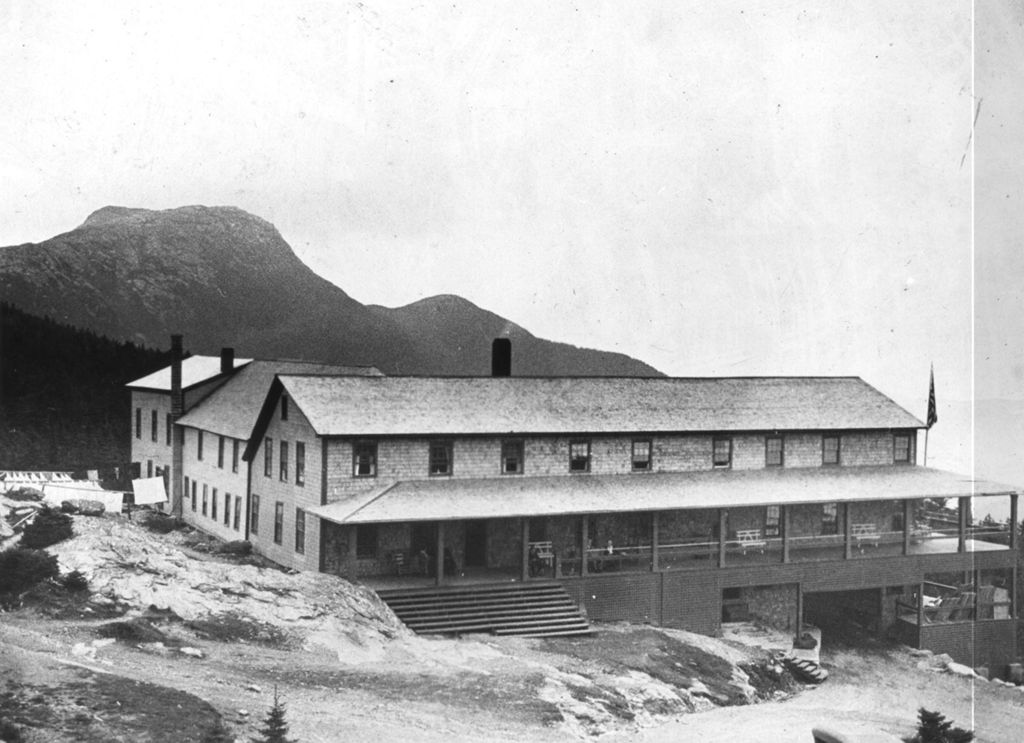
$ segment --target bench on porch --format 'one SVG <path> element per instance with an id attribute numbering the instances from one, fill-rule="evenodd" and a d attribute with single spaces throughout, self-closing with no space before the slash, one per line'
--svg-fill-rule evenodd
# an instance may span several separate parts
<path id="1" fill-rule="evenodd" d="M 860 551 L 863 551 L 864 543 L 870 543 L 877 547 L 880 541 L 880 535 L 876 523 L 854 523 L 852 526 L 852 536 L 856 543 Z"/>
<path id="2" fill-rule="evenodd" d="M 760 529 L 751 529 L 747 530 L 737 530 L 736 535 L 736 540 L 740 547 L 743 555 L 745 555 L 748 549 L 758 549 L 763 555 L 767 544 L 766 540 L 762 536 Z"/>

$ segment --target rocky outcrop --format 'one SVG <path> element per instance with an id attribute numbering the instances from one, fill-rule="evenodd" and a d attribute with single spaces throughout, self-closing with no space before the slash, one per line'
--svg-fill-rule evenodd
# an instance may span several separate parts
<path id="1" fill-rule="evenodd" d="M 140 611 L 151 607 L 170 611 L 185 620 L 231 616 L 275 626 L 304 643 L 312 638 L 327 638 L 332 648 L 342 653 L 345 645 L 365 646 L 409 633 L 389 609 L 372 591 L 330 575 L 309 572 L 287 573 L 282 570 L 228 562 L 213 556 L 189 554 L 181 544 L 185 536 L 179 532 L 159 536 L 136 524 L 115 517 L 93 518 L 75 517 L 75 537 L 48 549 L 57 556 L 63 574 L 77 569 L 88 579 L 95 602 L 123 604 Z"/>

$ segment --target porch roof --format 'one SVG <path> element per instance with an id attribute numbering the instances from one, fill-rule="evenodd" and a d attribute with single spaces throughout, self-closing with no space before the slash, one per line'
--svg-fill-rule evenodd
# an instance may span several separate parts
<path id="1" fill-rule="evenodd" d="M 1017 492 L 1019 488 L 934 469 L 914 466 L 861 467 L 738 470 L 716 470 L 681 473 L 645 473 L 614 475 L 580 475 L 537 477 L 508 476 L 480 479 L 433 479 L 388 483 L 348 500 L 308 509 L 314 515 L 341 524 L 504 518 L 531 516 L 586 514 L 811 503 L 1006 495 Z"/>

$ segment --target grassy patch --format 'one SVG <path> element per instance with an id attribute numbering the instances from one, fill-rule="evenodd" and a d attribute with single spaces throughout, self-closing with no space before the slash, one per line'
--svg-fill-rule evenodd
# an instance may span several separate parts
<path id="1" fill-rule="evenodd" d="M 542 700 L 537 695 L 544 682 L 543 673 L 509 676 L 468 673 L 455 676 L 436 676 L 429 674 L 377 674 L 354 671 L 332 671 L 288 672 L 274 675 L 275 681 L 286 679 L 288 683 L 298 686 L 357 689 L 386 699 L 433 704 L 472 710 L 528 725 L 551 726 L 562 722 L 563 718 L 556 705 Z"/>
<path id="2" fill-rule="evenodd" d="M 718 704 L 745 704 L 746 699 L 742 691 L 732 684 L 733 666 L 724 659 L 688 645 L 657 630 L 651 629 L 626 632 L 603 632 L 591 637 L 552 638 L 545 641 L 545 649 L 594 663 L 611 673 L 622 673 L 629 670 L 639 670 L 668 685 L 689 690 L 698 680 L 706 686 L 710 695 Z"/>
<path id="3" fill-rule="evenodd" d="M 176 647 L 182 644 L 180 640 L 169 636 L 155 625 L 151 620 L 144 617 L 136 617 L 128 620 L 110 622 L 99 626 L 96 631 L 101 637 L 118 639 L 119 641 L 133 644 L 161 642 L 167 647 Z"/>
<path id="4" fill-rule="evenodd" d="M 77 673 L 79 680 L 52 687 L 22 685 L 8 680 L 7 689 L 0 694 L 0 719 L 6 719 L 23 732 L 25 739 L 83 743 L 103 743 L 113 740 L 131 740 L 173 743 L 202 739 L 203 733 L 221 720 L 221 716 L 210 704 L 186 692 L 105 674 L 94 674 L 83 669 Z"/>
<path id="5" fill-rule="evenodd" d="M 104 619 L 122 616 L 127 608 L 116 604 L 93 604 L 88 591 L 71 590 L 64 584 L 52 581 L 47 581 L 32 588 L 22 596 L 22 606 L 30 608 L 42 616 L 55 619 Z"/>
<path id="6" fill-rule="evenodd" d="M 285 649 L 294 647 L 297 641 L 280 628 L 274 625 L 253 620 L 234 614 L 231 613 L 187 621 L 184 625 L 204 639 L 222 642 L 243 642 Z"/>

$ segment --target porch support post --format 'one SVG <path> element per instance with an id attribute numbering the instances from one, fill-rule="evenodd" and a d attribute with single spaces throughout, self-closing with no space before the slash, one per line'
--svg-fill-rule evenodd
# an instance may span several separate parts
<path id="1" fill-rule="evenodd" d="M 1015 492 L 1010 494 L 1010 540 L 1009 545 L 1011 550 L 1017 550 L 1019 546 L 1018 504 L 1018 494 Z"/>
<path id="2" fill-rule="evenodd" d="M 353 581 L 357 578 L 357 525 L 350 525 L 346 528 L 347 534 L 347 538 L 345 558 L 345 565 L 343 566 L 342 573 L 348 580 Z"/>
<path id="3" fill-rule="evenodd" d="M 903 528 L 904 526 L 902 553 L 905 556 L 909 554 L 912 531 L 913 503 L 910 499 L 903 500 Z"/>
<path id="4" fill-rule="evenodd" d="M 917 623 L 918 627 L 917 632 L 918 644 L 920 644 L 920 634 L 924 621 L 924 596 L 925 598 L 924 589 L 925 585 L 923 581 L 919 585 L 919 590 L 918 612 Z"/>
<path id="5" fill-rule="evenodd" d="M 844 539 L 844 558 L 848 560 L 852 557 L 852 536 L 851 505 L 848 501 L 843 503 Z"/>
<path id="6" fill-rule="evenodd" d="M 718 567 L 724 567 L 726 563 L 727 525 L 728 512 L 725 508 L 720 508 L 718 513 L 719 517 L 719 533 L 718 556 Z"/>
<path id="7" fill-rule="evenodd" d="M 1018 570 L 1016 559 L 1011 569 L 1011 583 L 1008 589 L 1010 603 L 1009 610 L 1009 618 L 1016 619 L 1018 615 L 1018 609 L 1019 605 L 1018 596 Z M 1014 655 L 1016 655 L 1016 647 L 1014 647 Z"/>
<path id="8" fill-rule="evenodd" d="M 803 613 L 803 596 L 802 583 L 797 583 L 797 596 L 795 637 L 798 638 L 802 635 Z"/>
<path id="9" fill-rule="evenodd" d="M 958 552 L 963 554 L 966 550 L 966 543 L 967 521 L 969 497 L 959 497 L 958 520 Z"/>
<path id="10" fill-rule="evenodd" d="M 442 585 L 444 578 L 444 554 L 445 528 L 443 520 L 436 522 L 435 568 L 436 572 L 435 581 L 435 585 Z"/>
<path id="11" fill-rule="evenodd" d="M 652 551 L 651 558 L 651 571 L 656 573 L 659 569 L 659 511 L 654 511 L 651 515 L 651 547 Z"/>
<path id="12" fill-rule="evenodd" d="M 580 516 L 581 520 L 580 536 L 581 534 L 580 557 L 581 561 L 580 570 L 581 577 L 585 577 L 588 573 L 588 557 L 587 552 L 590 539 L 589 534 L 589 520 L 586 514 Z"/>
<path id="13" fill-rule="evenodd" d="M 790 507 L 786 505 L 780 505 L 782 526 L 782 559 L 783 563 L 790 563 L 790 535 L 791 513 Z"/>
<path id="14" fill-rule="evenodd" d="M 529 551 L 530 531 L 529 518 L 524 516 L 521 520 L 521 578 L 525 583 L 529 578 Z"/>

